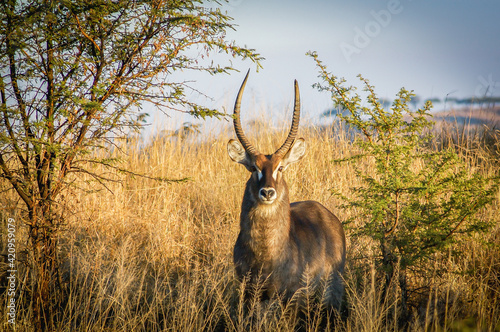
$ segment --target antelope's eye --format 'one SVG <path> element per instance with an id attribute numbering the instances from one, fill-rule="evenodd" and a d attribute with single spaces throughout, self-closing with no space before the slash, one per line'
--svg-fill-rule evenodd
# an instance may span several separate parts
<path id="1" fill-rule="evenodd" d="M 252 173 L 256 171 L 257 170 L 256 167 L 252 166 L 250 169 L 250 170 Z"/>
<path id="2" fill-rule="evenodd" d="M 280 166 L 278 170 L 281 172 L 285 169 L 284 168 L 283 166 Z"/>

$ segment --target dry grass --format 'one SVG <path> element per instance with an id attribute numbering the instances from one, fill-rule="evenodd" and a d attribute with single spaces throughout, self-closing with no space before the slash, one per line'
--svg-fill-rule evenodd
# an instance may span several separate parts
<path id="1" fill-rule="evenodd" d="M 138 177 L 108 174 L 123 179 L 118 183 L 107 183 L 105 188 L 88 178 L 78 180 L 77 185 L 94 191 L 74 190 L 66 195 L 68 219 L 61 235 L 61 259 L 64 271 L 63 280 L 67 295 L 66 305 L 57 318 L 59 331 L 205 331 L 217 330 L 240 331 L 290 331 L 299 326 L 308 331 L 321 330 L 320 317 L 313 302 L 305 309 L 311 312 L 299 325 L 297 313 L 275 301 L 264 306 L 254 305 L 245 315 L 241 295 L 242 287 L 235 277 L 232 264 L 232 248 L 238 232 L 239 208 L 247 175 L 245 168 L 231 162 L 226 151 L 227 140 L 233 135 L 228 126 L 218 137 L 211 137 L 200 143 L 194 140 L 156 139 L 144 146 L 131 142 L 123 145 L 126 158 L 123 165 L 140 173 L 171 178 L 191 177 L 190 182 L 177 184 L 160 183 Z M 411 330 L 500 330 L 500 226 L 496 226 L 491 233 L 462 240 L 460 245 L 468 247 L 467 254 L 459 257 L 451 253 L 440 256 L 429 268 L 429 277 L 412 280 L 413 286 L 423 290 L 414 298 L 415 316 L 410 323 Z M 306 129 L 304 125 L 301 132 L 308 143 L 308 156 L 298 164 L 290 167 L 286 174 L 292 201 L 310 199 L 320 201 L 343 220 L 356 211 L 344 211 L 337 208 L 340 202 L 331 194 L 330 189 L 345 192 L 359 181 L 350 166 L 331 163 L 332 159 L 349 156 L 354 148 L 342 131 Z M 345 279 L 349 316 L 335 325 L 341 331 L 366 331 L 397 330 L 398 302 L 389 300 L 382 302 L 380 284 L 370 256 L 370 243 L 365 239 L 352 239 L 347 230 L 349 254 Z M 251 138 L 262 151 L 274 151 L 287 134 L 283 131 L 270 133 L 265 127 Z M 30 331 L 30 305 L 17 307 L 16 331 Z M 0 198 L 0 203 L 10 211 L 19 211 L 14 194 L 9 192 Z M 483 216 L 499 222 L 500 208 L 498 199 L 489 211 L 484 211 Z M 6 317 L 5 304 L 2 300 L 2 317 Z M 21 230 L 18 243 L 25 242 Z M 110 170 L 97 169 L 104 174 Z"/>

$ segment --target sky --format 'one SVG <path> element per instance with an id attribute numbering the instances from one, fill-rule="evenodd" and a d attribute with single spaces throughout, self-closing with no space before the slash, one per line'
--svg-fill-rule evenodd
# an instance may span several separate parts
<path id="1" fill-rule="evenodd" d="M 256 49 L 265 59 L 262 63 L 263 68 L 256 71 L 256 65 L 249 61 L 231 61 L 239 71 L 228 75 L 211 76 L 204 74 L 194 77 L 194 86 L 213 98 L 206 99 L 195 94 L 189 97 L 205 105 L 231 111 L 237 92 L 246 72 L 250 68 L 251 72 L 243 101 L 243 107 L 262 109 L 276 118 L 289 110 L 293 101 L 293 80 L 297 79 L 300 86 L 303 116 L 313 121 L 321 121 L 319 115 L 332 106 L 329 94 L 313 89 L 312 85 L 319 81 L 317 68 L 312 58 L 304 54 L 314 50 L 333 75 L 346 78 L 348 84 L 360 86 L 357 75 L 361 74 L 374 85 L 379 98 L 392 99 L 402 86 L 423 98 L 437 98 L 444 100 L 448 97 L 460 98 L 490 96 L 500 96 L 500 0 L 463 1 L 459 0 L 358 0 L 348 1 L 326 0 L 299 1 L 255 0 L 230 0 L 223 8 L 233 19 L 237 29 L 228 33 L 228 38 L 236 41 L 240 45 Z M 446 106 L 442 103 L 434 105 L 436 111 Z M 227 63 L 227 58 L 221 59 L 222 63 Z"/>

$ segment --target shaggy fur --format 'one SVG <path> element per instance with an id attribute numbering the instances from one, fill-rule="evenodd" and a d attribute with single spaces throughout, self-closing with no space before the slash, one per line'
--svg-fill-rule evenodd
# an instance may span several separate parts
<path id="1" fill-rule="evenodd" d="M 277 173 L 276 180 L 272 175 L 279 162 L 271 157 L 265 155 L 266 161 L 254 162 L 261 171 L 262 179 L 258 179 L 258 172 L 254 171 L 247 182 L 242 204 L 240 220 L 240 232 L 234 248 L 234 261 L 237 273 L 240 278 L 249 277 L 250 284 L 260 283 L 264 285 L 263 299 L 278 294 L 289 300 L 299 288 L 304 287 L 304 279 L 315 285 L 327 281 L 326 302 L 339 309 L 343 293 L 343 284 L 340 276 L 343 272 L 345 261 L 345 235 L 341 224 L 335 215 L 318 202 L 308 201 L 289 203 L 288 188 L 281 171 Z M 257 193 L 263 187 L 276 189 L 276 198 L 272 204 L 266 204 L 260 201 Z M 265 156 L 259 155 L 258 160 Z"/>

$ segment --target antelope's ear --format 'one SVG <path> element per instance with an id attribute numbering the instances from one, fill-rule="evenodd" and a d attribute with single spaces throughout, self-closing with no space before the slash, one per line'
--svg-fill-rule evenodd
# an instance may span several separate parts
<path id="1" fill-rule="evenodd" d="M 254 163 L 251 157 L 245 150 L 241 144 L 237 140 L 231 139 L 228 143 L 227 150 L 229 155 L 232 160 L 243 165 L 251 172 L 254 168 Z"/>
<path id="2" fill-rule="evenodd" d="M 304 139 L 303 138 L 299 138 L 297 139 L 296 139 L 292 146 L 283 158 L 282 162 L 282 166 L 283 166 L 285 170 L 287 166 L 293 163 L 297 162 L 303 158 L 306 152 L 306 144 Z"/>

